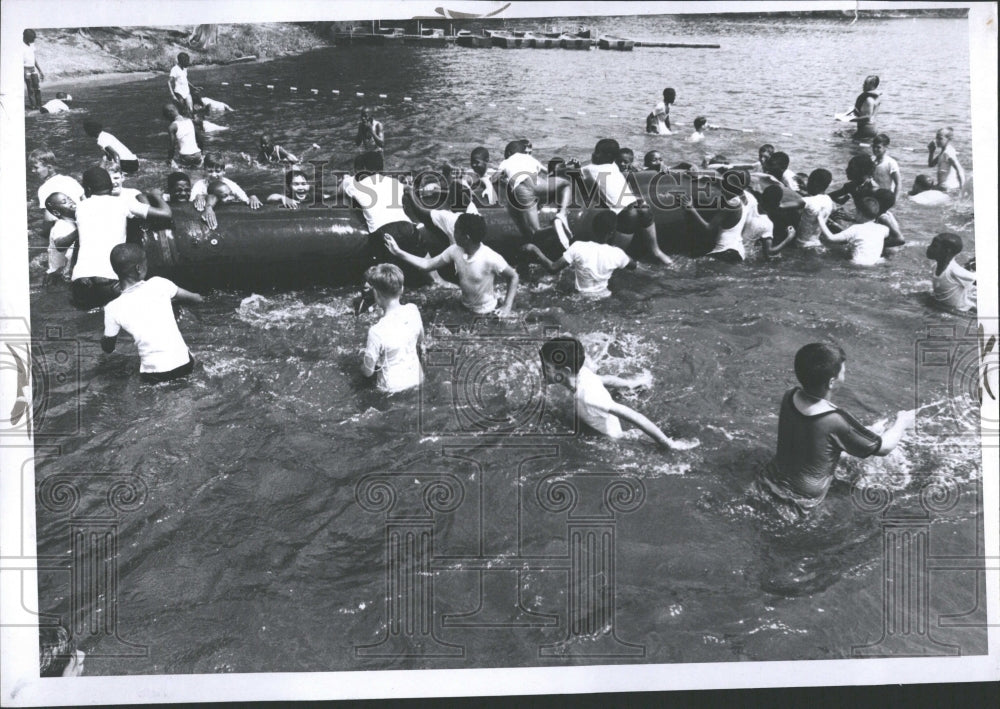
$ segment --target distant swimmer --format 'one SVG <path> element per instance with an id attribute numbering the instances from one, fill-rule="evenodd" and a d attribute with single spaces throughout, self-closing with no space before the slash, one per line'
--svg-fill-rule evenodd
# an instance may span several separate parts
<path id="1" fill-rule="evenodd" d="M 101 346 L 106 355 L 115 351 L 118 334 L 123 329 L 132 336 L 140 357 L 140 379 L 145 383 L 158 383 L 170 381 L 186 376 L 192 372 L 195 362 L 178 328 L 171 302 L 201 304 L 204 300 L 201 295 L 188 291 L 161 277 L 146 278 L 148 268 L 145 252 L 139 244 L 120 244 L 111 249 L 110 262 L 119 280 L 121 293 L 104 306 L 104 326 Z"/>
<path id="2" fill-rule="evenodd" d="M 794 372 L 801 386 L 788 390 L 782 400 L 779 414 L 776 454 L 758 475 L 752 487 L 755 496 L 770 503 L 771 507 L 786 521 L 798 521 L 820 506 L 827 495 L 842 452 L 860 458 L 887 455 L 896 448 L 906 431 L 914 426 L 915 410 L 899 411 L 893 424 L 880 435 L 863 426 L 852 416 L 829 401 L 830 395 L 845 379 L 845 353 L 839 346 L 822 343 L 812 343 L 801 348 L 794 358 Z"/>
<path id="3" fill-rule="evenodd" d="M 573 337 L 564 336 L 552 338 L 543 343 L 540 350 L 545 385 L 557 384 L 563 386 L 573 394 L 575 419 L 583 423 L 588 429 L 613 439 L 623 438 L 623 432 L 620 419 L 624 419 L 636 426 L 665 449 L 672 449 L 671 441 L 658 426 L 645 416 L 628 406 L 615 402 L 606 387 L 636 388 L 649 385 L 652 378 L 648 375 L 628 378 L 612 375 L 598 375 L 588 365 L 584 348 L 581 342 Z"/>
<path id="4" fill-rule="evenodd" d="M 192 119 L 181 115 L 175 104 L 166 104 L 163 109 L 162 115 L 170 124 L 168 129 L 169 137 L 169 144 L 167 156 L 167 163 L 173 167 L 180 167 L 193 168 L 201 166 L 203 159 L 203 155 L 196 136 L 196 128 Z"/>
<path id="5" fill-rule="evenodd" d="M 196 88 L 192 87 L 192 99 L 194 108 L 197 109 L 199 106 L 204 107 L 207 112 L 215 114 L 222 114 L 234 110 L 231 106 L 221 101 L 218 101 L 202 95 L 200 91 Z"/>
<path id="6" fill-rule="evenodd" d="M 123 172 L 130 174 L 138 170 L 138 158 L 132 151 L 113 135 L 105 131 L 101 122 L 92 118 L 88 118 L 83 121 L 84 131 L 92 137 L 96 138 L 98 146 L 107 159 L 118 163 Z"/>
<path id="7" fill-rule="evenodd" d="M 953 129 L 948 127 L 937 131 L 935 139 L 928 144 L 928 153 L 927 166 L 936 168 L 936 174 L 933 180 L 925 175 L 918 175 L 909 194 L 912 196 L 928 190 L 934 190 L 945 192 L 962 189 L 966 179 L 965 173 L 952 143 Z"/>
<path id="8" fill-rule="evenodd" d="M 73 101 L 72 96 L 64 92 L 57 92 L 56 98 L 44 103 L 39 110 L 41 114 L 57 114 L 72 111 L 68 103 Z"/>
<path id="9" fill-rule="evenodd" d="M 698 116 L 694 121 L 693 125 L 694 129 L 692 133 L 687 139 L 688 142 L 703 142 L 706 136 L 706 132 L 709 130 L 716 130 L 720 127 L 710 124 L 705 116 Z"/>
<path id="10" fill-rule="evenodd" d="M 23 44 L 22 50 L 23 58 L 23 72 L 25 88 L 25 93 L 29 101 L 29 109 L 39 110 L 42 106 L 40 86 L 40 81 L 44 81 L 44 75 L 37 61 L 34 45 L 36 34 L 33 29 L 25 29 L 22 34 Z"/>
<path id="11" fill-rule="evenodd" d="M 385 139 L 384 130 L 382 123 L 375 119 L 368 109 L 362 109 L 359 119 L 355 140 L 355 145 L 359 148 L 361 152 L 383 152 Z"/>
<path id="12" fill-rule="evenodd" d="M 964 268 L 958 264 L 955 257 L 963 250 L 963 242 L 960 236 L 952 233 L 941 233 L 934 237 L 926 252 L 927 258 L 936 261 L 936 266 L 932 279 L 933 295 L 936 301 L 945 308 L 960 312 L 976 311 L 977 302 L 975 263 L 974 259 Z"/>
<path id="13" fill-rule="evenodd" d="M 857 141 L 871 140 L 877 133 L 875 118 L 880 107 L 880 94 L 875 92 L 881 82 L 877 75 L 870 75 L 864 80 L 862 92 L 856 99 L 854 107 L 843 114 L 836 115 L 836 119 L 856 123 L 856 131 L 851 138 Z"/>
<path id="14" fill-rule="evenodd" d="M 361 370 L 365 377 L 376 376 L 376 384 L 380 391 L 392 393 L 414 388 L 420 385 L 423 380 L 421 359 L 424 349 L 424 331 L 418 306 L 412 303 L 401 304 L 400 299 L 404 289 L 404 274 L 396 264 L 382 263 L 367 269 L 365 280 L 383 314 L 380 320 L 369 329 L 363 356 Z"/>
<path id="15" fill-rule="evenodd" d="M 662 95 L 662 100 L 658 102 L 651 113 L 647 116 L 646 123 L 646 132 L 655 134 L 668 135 L 672 134 L 670 119 L 670 106 L 676 101 L 676 91 L 672 88 L 664 88 Z"/>

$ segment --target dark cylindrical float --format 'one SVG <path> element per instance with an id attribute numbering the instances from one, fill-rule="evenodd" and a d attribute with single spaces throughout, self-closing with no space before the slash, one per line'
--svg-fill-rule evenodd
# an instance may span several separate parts
<path id="1" fill-rule="evenodd" d="M 170 228 L 153 228 L 146 231 L 144 242 L 151 275 L 164 275 L 179 282 L 213 286 L 239 285 L 252 287 L 310 282 L 343 283 L 357 281 L 367 264 L 368 231 L 360 209 L 343 206 L 304 207 L 294 210 L 266 206 L 254 212 L 242 205 L 217 205 L 218 228 L 210 230 L 190 203 L 172 205 L 173 218 Z M 653 211 L 660 247 L 668 252 L 700 256 L 713 247 L 699 230 L 690 228 L 689 218 L 680 207 L 679 197 L 686 194 L 707 219 L 718 203 L 720 193 L 717 175 L 682 171 L 670 171 L 661 173 L 641 172 L 635 175 L 640 195 Z M 511 259 L 526 242 L 504 205 L 479 208 L 488 228 L 485 244 Z M 586 205 L 588 197 L 577 189 L 576 204 L 567 211 L 574 239 L 591 239 L 593 219 L 603 208 Z M 447 238 L 429 223 L 421 228 L 429 251 L 436 254 L 448 246 Z M 785 198 L 788 208 L 795 209 L 799 198 L 788 191 Z M 541 245 L 554 257 L 558 255 L 558 246 L 551 243 Z M 546 212 L 551 205 L 543 205 L 542 224 L 547 224 Z"/>

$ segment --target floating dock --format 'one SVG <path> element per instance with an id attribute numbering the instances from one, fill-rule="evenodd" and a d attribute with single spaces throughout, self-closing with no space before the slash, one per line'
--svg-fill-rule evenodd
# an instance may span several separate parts
<path id="1" fill-rule="evenodd" d="M 595 48 L 614 51 L 631 51 L 635 48 L 706 49 L 719 49 L 720 44 L 636 40 L 608 35 L 592 38 L 590 30 L 571 32 L 554 31 L 550 32 L 519 30 L 482 30 L 478 32 L 459 30 L 456 34 L 446 35 L 442 29 L 419 29 L 417 34 L 407 34 L 402 27 L 378 28 L 374 31 L 336 32 L 333 36 L 335 42 L 381 45 L 400 43 L 419 46 L 442 47 L 453 45 L 468 48 L 516 48 L 589 50 Z"/>

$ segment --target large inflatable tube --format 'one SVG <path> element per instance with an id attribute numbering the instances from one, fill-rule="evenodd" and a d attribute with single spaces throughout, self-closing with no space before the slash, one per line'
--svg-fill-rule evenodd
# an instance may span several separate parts
<path id="1" fill-rule="evenodd" d="M 361 211 L 350 207 L 306 207 L 290 210 L 267 206 L 254 212 L 242 205 L 221 205 L 216 208 L 218 227 L 211 231 L 190 204 L 174 204 L 171 228 L 149 229 L 143 237 L 151 275 L 165 275 L 181 283 L 256 287 L 307 282 L 345 283 L 357 280 L 367 264 L 368 233 Z M 641 196 L 653 211 L 660 247 L 668 252 L 699 256 L 713 248 L 697 230 L 690 228 L 689 218 L 680 207 L 680 196 L 688 196 L 708 219 L 720 193 L 716 175 L 675 171 L 662 173 L 638 173 L 637 182 Z M 485 243 L 508 258 L 514 257 L 525 242 L 504 205 L 479 208 L 488 228 Z M 602 208 L 583 205 L 584 195 L 576 194 L 577 204 L 567 212 L 574 239 L 591 239 L 593 219 Z M 447 238 L 431 225 L 424 224 L 424 241 L 431 253 L 438 253 L 447 246 Z M 559 254 L 559 247 L 553 235 L 539 244 L 554 258 Z M 782 206 L 794 212 L 802 201 L 789 191 Z M 548 223 L 547 214 L 555 210 L 551 205 L 542 205 L 542 224 Z"/>

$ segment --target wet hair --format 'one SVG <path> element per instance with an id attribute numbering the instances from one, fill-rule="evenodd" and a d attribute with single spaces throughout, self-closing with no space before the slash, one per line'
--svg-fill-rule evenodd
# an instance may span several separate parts
<path id="1" fill-rule="evenodd" d="M 506 146 L 504 152 L 505 158 L 507 158 L 514 154 L 525 152 L 524 140 L 515 140 L 509 142 Z"/>
<path id="2" fill-rule="evenodd" d="M 292 169 L 287 172 L 285 176 L 285 196 L 291 198 L 292 196 L 292 180 L 298 176 L 302 176 L 308 180 L 308 178 L 302 170 L 296 169 Z"/>
<path id="3" fill-rule="evenodd" d="M 582 343 L 576 338 L 569 336 L 559 336 L 548 340 L 541 345 L 540 356 L 543 364 L 548 364 L 557 368 L 568 368 L 575 374 L 580 370 L 584 363 L 586 354 Z"/>
<path id="4" fill-rule="evenodd" d="M 28 156 L 29 162 L 42 164 L 52 169 L 56 168 L 55 160 L 56 161 L 54 153 L 50 150 L 46 148 L 38 148 L 31 151 Z"/>
<path id="5" fill-rule="evenodd" d="M 932 242 L 936 242 L 944 246 L 950 256 L 954 257 L 963 250 L 964 246 L 962 238 L 958 235 L 948 232 L 944 232 L 935 236 Z"/>
<path id="6" fill-rule="evenodd" d="M 487 228 L 486 223 L 483 217 L 477 214 L 464 213 L 459 215 L 455 225 L 456 234 L 460 231 L 471 243 L 481 243 L 486 234 Z"/>
<path id="7" fill-rule="evenodd" d="M 63 626 L 48 626 L 39 628 L 39 665 L 40 677 L 60 677 L 66 669 L 74 655 L 69 634 Z"/>
<path id="8" fill-rule="evenodd" d="M 599 243 L 605 243 L 612 234 L 615 233 L 617 226 L 617 215 L 612 211 L 608 209 L 599 211 L 592 221 L 592 232 L 593 236 L 592 241 Z"/>
<path id="9" fill-rule="evenodd" d="M 940 133 L 950 140 L 953 136 L 954 131 L 952 127 L 947 127 L 939 129 L 938 133 Z"/>
<path id="10" fill-rule="evenodd" d="M 365 274 L 365 280 L 380 296 L 388 298 L 398 297 L 403 292 L 404 280 L 404 275 L 399 266 L 389 263 L 381 263 L 368 269 Z"/>
<path id="11" fill-rule="evenodd" d="M 676 91 L 672 88 L 665 88 L 662 93 L 665 103 L 669 104 L 674 102 L 676 98 Z"/>
<path id="12" fill-rule="evenodd" d="M 661 156 L 660 162 L 662 166 L 662 152 L 655 150 L 653 150 L 646 153 L 644 157 L 644 166 L 647 168 L 652 169 L 651 165 L 652 161 L 652 156 L 655 154 L 660 154 Z"/>
<path id="13" fill-rule="evenodd" d="M 846 170 L 849 180 L 862 179 L 873 175 L 875 167 L 870 155 L 856 155 L 849 160 Z"/>
<path id="14" fill-rule="evenodd" d="M 774 154 L 775 150 L 775 146 L 771 144 L 764 144 L 758 147 L 758 157 L 763 152 L 767 152 L 772 155 Z"/>
<path id="15" fill-rule="evenodd" d="M 769 185 L 763 192 L 760 199 L 760 204 L 766 208 L 778 208 L 784 196 L 784 192 L 783 188 L 777 185 Z"/>
<path id="16" fill-rule="evenodd" d="M 870 75 L 865 78 L 863 85 L 863 90 L 868 92 L 879 87 L 880 81 L 879 77 L 876 75 Z"/>
<path id="17" fill-rule="evenodd" d="M 807 192 L 811 195 L 823 194 L 829 187 L 832 181 L 832 173 L 827 169 L 819 168 L 812 171 L 808 177 L 806 187 Z"/>
<path id="18" fill-rule="evenodd" d="M 69 199 L 68 195 L 62 192 L 57 191 L 49 194 L 44 203 L 47 210 L 55 216 L 59 216 L 54 209 L 56 198 L 60 198 Z"/>
<path id="19" fill-rule="evenodd" d="M 203 165 L 205 169 L 216 169 L 225 170 L 226 164 L 222 154 L 217 152 L 213 152 L 205 155 Z"/>
<path id="20" fill-rule="evenodd" d="M 891 209 L 895 204 L 895 195 L 893 191 L 888 189 L 881 188 L 874 191 L 872 197 L 877 201 L 879 208 L 879 214 L 883 214 Z"/>
<path id="21" fill-rule="evenodd" d="M 110 256 L 111 266 L 121 280 L 131 275 L 134 269 L 146 261 L 145 253 L 143 249 L 140 245 L 132 243 L 117 244 L 111 251 Z"/>
<path id="22" fill-rule="evenodd" d="M 621 149 L 617 140 L 611 139 L 601 139 L 596 144 L 593 152 L 596 164 L 605 164 L 615 162 L 619 154 Z"/>
<path id="23" fill-rule="evenodd" d="M 219 200 L 226 201 L 233 196 L 232 190 L 228 184 L 222 180 L 214 180 L 207 185 L 207 193 L 216 196 Z"/>
<path id="24" fill-rule="evenodd" d="M 98 194 L 112 191 L 113 184 L 109 174 L 103 167 L 96 166 L 87 169 L 82 176 L 82 184 L 85 190 L 88 195 Z"/>
<path id="25" fill-rule="evenodd" d="M 735 197 L 743 193 L 749 182 L 749 176 L 746 171 L 734 170 L 729 169 L 725 171 L 721 176 L 720 186 L 726 198 L 730 198 Z"/>
<path id="26" fill-rule="evenodd" d="M 708 122 L 707 118 L 703 116 L 698 116 L 694 121 L 694 127 L 696 131 L 700 131 Z"/>
<path id="27" fill-rule="evenodd" d="M 176 105 L 172 103 L 167 103 L 169 104 L 165 104 L 162 110 L 162 115 L 166 118 L 172 120 L 177 118 L 181 114 Z"/>
<path id="28" fill-rule="evenodd" d="M 71 100 L 71 98 L 67 93 L 63 92 L 57 92 L 56 95 L 56 99 L 63 100 Z"/>
<path id="29" fill-rule="evenodd" d="M 22 34 L 22 38 L 25 43 L 29 43 L 33 42 L 36 38 L 36 34 L 34 30 L 30 29 L 25 29 Z"/>
<path id="30" fill-rule="evenodd" d="M 92 118 L 86 118 L 83 122 L 84 131 L 89 135 L 96 137 L 99 133 L 103 131 L 103 126 L 101 122 Z"/>
<path id="31" fill-rule="evenodd" d="M 872 144 L 879 144 L 887 147 L 890 143 L 890 138 L 887 134 L 883 133 L 878 133 L 872 140 Z"/>
<path id="32" fill-rule="evenodd" d="M 626 156 L 631 157 L 634 161 L 634 151 L 630 148 L 624 147 L 619 150 L 619 158 L 625 158 Z"/>
<path id="33" fill-rule="evenodd" d="M 871 220 L 879 216 L 880 212 L 880 208 L 879 201 L 873 196 L 866 196 L 857 201 L 858 214 L 866 219 Z"/>
<path id="34" fill-rule="evenodd" d="M 780 151 L 779 152 L 775 152 L 768 158 L 767 167 L 774 170 L 783 172 L 788 169 L 790 162 L 789 156 L 785 153 Z"/>
<path id="35" fill-rule="evenodd" d="M 369 151 L 361 154 L 355 157 L 353 164 L 355 173 L 374 173 L 381 172 L 384 168 L 384 161 L 383 154 L 378 151 Z"/>
<path id="36" fill-rule="evenodd" d="M 484 162 L 488 162 L 490 157 L 488 149 L 482 146 L 480 146 L 473 149 L 470 156 L 470 160 L 475 159 L 480 160 Z"/>
<path id="37" fill-rule="evenodd" d="M 190 57 L 187 53 L 182 51 L 178 53 L 177 58 L 178 63 L 185 62 L 190 63 Z"/>
<path id="38" fill-rule="evenodd" d="M 186 173 L 177 171 L 169 174 L 167 177 L 167 183 L 168 193 L 172 193 L 176 187 L 180 182 L 185 181 L 191 184 L 190 178 Z"/>
<path id="39" fill-rule="evenodd" d="M 807 391 L 826 390 L 829 380 L 839 376 L 843 364 L 846 360 L 846 354 L 840 346 L 823 343 L 810 343 L 799 349 L 795 356 L 794 363 L 794 370 L 797 379 Z"/>

